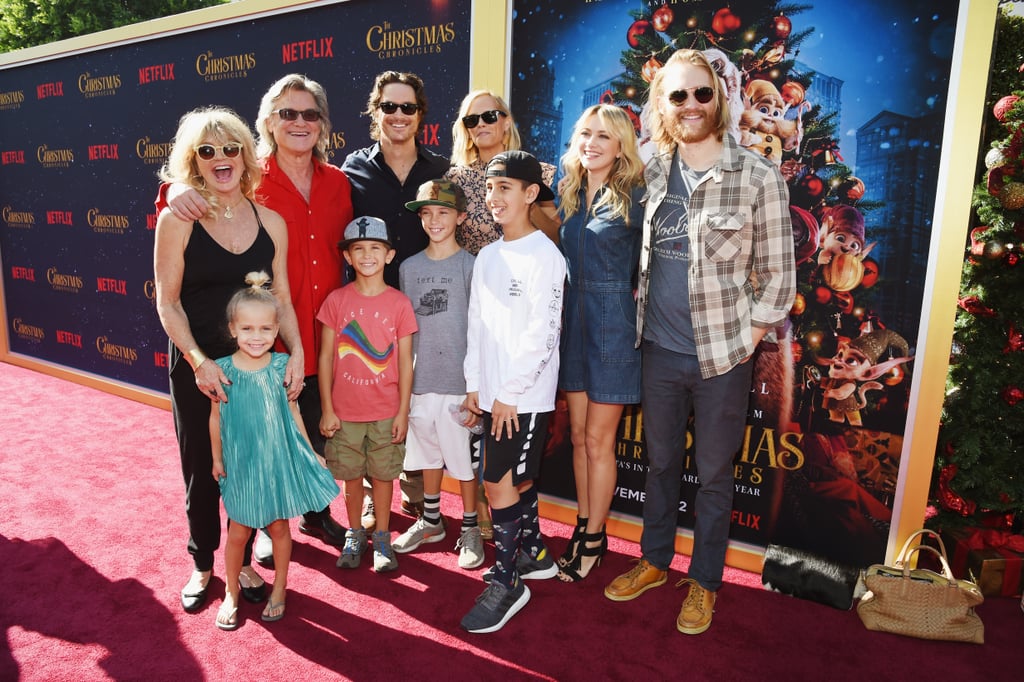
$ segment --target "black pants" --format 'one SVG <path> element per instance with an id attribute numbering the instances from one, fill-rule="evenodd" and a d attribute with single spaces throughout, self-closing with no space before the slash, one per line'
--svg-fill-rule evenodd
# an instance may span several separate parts
<path id="1" fill-rule="evenodd" d="M 185 504 L 189 527 L 188 551 L 192 555 L 195 569 L 201 571 L 213 570 L 214 552 L 220 547 L 221 533 L 219 485 L 212 475 L 212 452 L 209 427 L 211 400 L 197 389 L 193 369 L 171 343 L 170 395 L 185 487 Z M 243 565 L 251 564 L 252 535 L 244 550 Z"/>

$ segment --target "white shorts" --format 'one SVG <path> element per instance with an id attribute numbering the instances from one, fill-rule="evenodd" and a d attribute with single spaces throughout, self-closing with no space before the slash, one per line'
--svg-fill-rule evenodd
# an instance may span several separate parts
<path id="1" fill-rule="evenodd" d="M 445 468 L 450 476 L 459 481 L 474 480 L 475 476 L 471 463 L 470 448 L 470 432 L 453 418 L 449 408 L 451 404 L 461 405 L 466 395 L 412 394 L 410 406 L 409 425 L 406 441 L 406 453 L 404 469 L 408 471 Z"/>

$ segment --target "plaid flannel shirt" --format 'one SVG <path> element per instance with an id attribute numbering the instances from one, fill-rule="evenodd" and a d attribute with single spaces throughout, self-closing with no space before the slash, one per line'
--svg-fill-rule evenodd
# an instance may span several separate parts
<path id="1" fill-rule="evenodd" d="M 774 329 L 785 324 L 796 292 L 795 262 L 787 185 L 774 164 L 739 147 L 729 134 L 724 135 L 722 158 L 694 190 L 688 202 L 689 230 L 689 300 L 700 369 L 704 379 L 723 374 L 753 354 L 752 326 Z M 668 178 L 675 150 L 652 157 L 645 169 L 647 189 L 640 268 L 636 345 L 641 341 L 650 283 L 652 221 L 667 192 Z M 769 331 L 765 340 L 773 340 L 773 331 Z"/>

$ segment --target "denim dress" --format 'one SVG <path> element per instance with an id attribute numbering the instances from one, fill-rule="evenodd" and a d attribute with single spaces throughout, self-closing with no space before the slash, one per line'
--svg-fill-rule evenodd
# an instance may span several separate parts
<path id="1" fill-rule="evenodd" d="M 610 207 L 602 206 L 585 214 L 578 212 L 566 220 L 560 228 L 560 247 L 567 260 L 567 282 L 565 288 L 564 321 L 562 334 L 559 387 L 565 391 L 585 391 L 591 401 L 615 404 L 631 404 L 640 402 L 640 352 L 635 348 L 636 306 L 634 295 L 642 233 L 643 207 L 640 202 L 644 192 L 643 186 L 632 191 L 629 227 L 621 216 L 610 217 Z M 594 207 L 607 189 L 603 187 L 594 198 Z M 580 207 L 585 206 L 585 187 L 581 190 Z"/>

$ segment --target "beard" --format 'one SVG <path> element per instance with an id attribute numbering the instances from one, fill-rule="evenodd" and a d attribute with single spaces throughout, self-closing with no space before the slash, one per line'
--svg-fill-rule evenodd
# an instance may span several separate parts
<path id="1" fill-rule="evenodd" d="M 715 126 L 706 113 L 699 119 L 684 119 L 682 112 L 676 113 L 674 112 L 668 116 L 667 129 L 673 140 L 679 143 L 695 143 L 704 141 L 715 135 Z"/>

